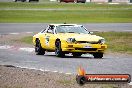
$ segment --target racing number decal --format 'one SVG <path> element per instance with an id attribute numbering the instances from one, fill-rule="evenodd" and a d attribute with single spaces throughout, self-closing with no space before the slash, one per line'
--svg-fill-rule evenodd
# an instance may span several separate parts
<path id="1" fill-rule="evenodd" d="M 49 40 L 50 36 L 46 36 L 45 40 L 45 44 L 48 45 L 49 45 Z"/>

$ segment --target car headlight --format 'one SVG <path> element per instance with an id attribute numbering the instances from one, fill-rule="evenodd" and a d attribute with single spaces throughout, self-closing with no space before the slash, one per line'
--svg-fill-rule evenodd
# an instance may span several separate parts
<path id="1" fill-rule="evenodd" d="M 75 38 L 68 38 L 67 41 L 69 43 L 75 43 L 76 42 Z"/>
<path id="2" fill-rule="evenodd" d="M 100 39 L 99 42 L 100 44 L 104 44 L 105 43 L 105 39 Z"/>

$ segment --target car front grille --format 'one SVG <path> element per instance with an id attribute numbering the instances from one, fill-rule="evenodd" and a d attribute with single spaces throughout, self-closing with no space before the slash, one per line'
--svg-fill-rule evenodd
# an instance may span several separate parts
<path id="1" fill-rule="evenodd" d="M 98 44 L 100 42 L 90 41 L 91 42 L 87 41 L 76 41 L 76 43 L 85 43 L 94 44 Z"/>
<path id="2" fill-rule="evenodd" d="M 96 48 L 75 48 L 75 50 L 79 50 L 88 51 L 96 51 L 98 49 Z"/>

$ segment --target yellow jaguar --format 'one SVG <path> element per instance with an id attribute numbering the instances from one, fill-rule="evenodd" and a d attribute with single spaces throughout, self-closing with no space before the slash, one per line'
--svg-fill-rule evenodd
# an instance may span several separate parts
<path id="1" fill-rule="evenodd" d="M 35 47 L 35 51 L 37 55 L 44 55 L 45 53 L 45 51 L 51 52 L 55 52 L 55 55 L 58 57 L 64 57 L 66 53 L 67 54 L 71 53 L 74 57 L 78 57 L 82 55 L 82 54 L 86 54 L 88 53 L 93 55 L 95 59 L 96 58 L 102 58 L 105 50 L 107 47 L 107 45 L 105 43 L 105 39 L 99 36 L 93 35 L 92 36 L 92 32 L 89 32 L 83 25 L 71 24 L 49 24 L 46 29 L 43 30 L 37 34 L 33 36 L 33 43 Z"/>

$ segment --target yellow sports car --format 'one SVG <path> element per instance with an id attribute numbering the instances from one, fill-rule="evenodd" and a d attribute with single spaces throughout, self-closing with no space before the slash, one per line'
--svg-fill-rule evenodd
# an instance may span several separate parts
<path id="1" fill-rule="evenodd" d="M 81 54 L 86 54 L 88 53 L 93 55 L 95 59 L 96 58 L 102 58 L 104 53 L 104 51 L 107 47 L 107 45 L 105 43 L 105 39 L 99 36 L 93 35 L 89 32 L 88 31 L 84 26 L 75 24 L 49 24 L 46 29 L 43 30 L 37 34 L 33 36 L 33 43 L 35 47 L 35 51 L 37 55 L 44 55 L 45 53 L 45 51 L 51 52 L 55 52 L 55 55 L 58 57 L 64 57 L 66 53 L 67 54 L 72 53 L 73 56 L 76 57 L 83 55 Z"/>

